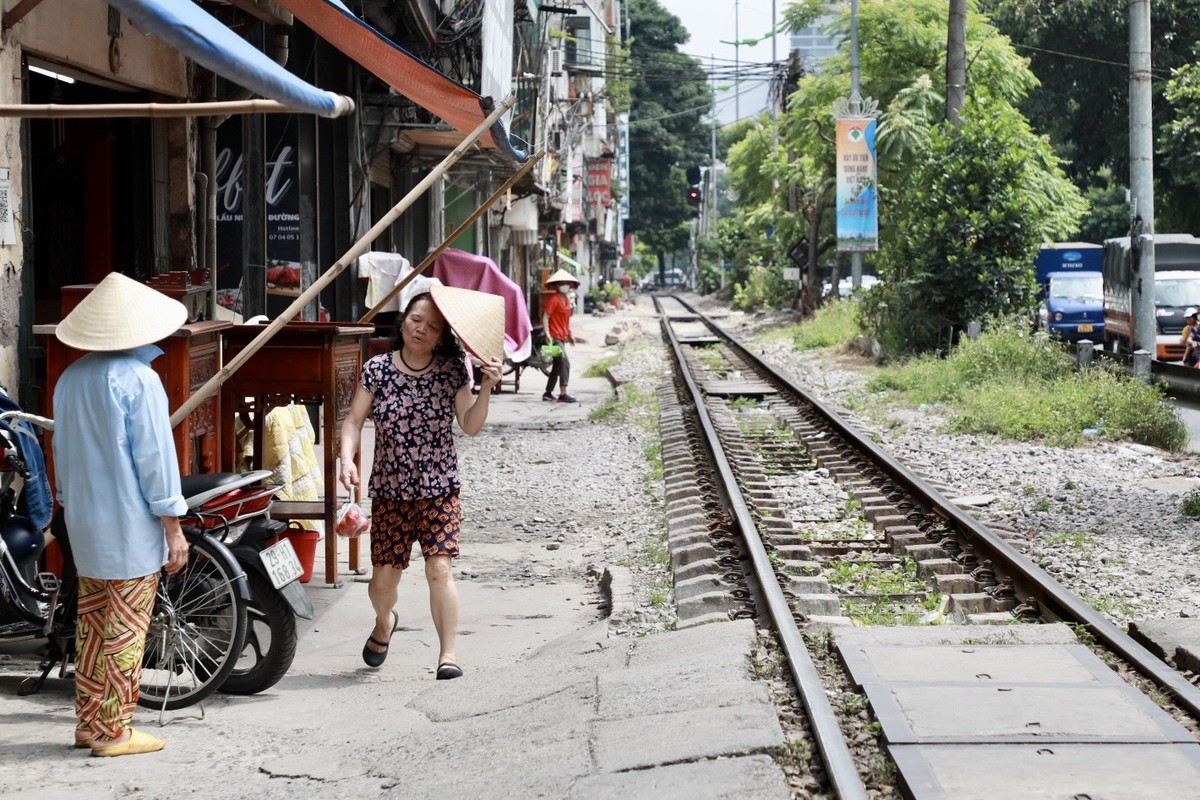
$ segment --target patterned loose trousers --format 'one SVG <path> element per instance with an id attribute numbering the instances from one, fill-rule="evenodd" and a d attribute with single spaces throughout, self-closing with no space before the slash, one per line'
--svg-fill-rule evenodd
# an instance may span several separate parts
<path id="1" fill-rule="evenodd" d="M 159 579 L 159 573 L 144 577 L 124 580 L 102 580 L 79 577 L 79 590 L 76 644 L 76 695 L 77 735 L 87 735 L 102 743 L 121 737 L 131 722 L 138 697 L 146 637 Z"/>

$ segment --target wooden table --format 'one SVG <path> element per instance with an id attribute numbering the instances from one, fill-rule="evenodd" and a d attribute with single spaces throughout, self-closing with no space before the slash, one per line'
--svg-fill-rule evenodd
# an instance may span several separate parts
<path id="1" fill-rule="evenodd" d="M 183 325 L 177 332 L 156 343 L 166 354 L 150 363 L 162 381 L 172 413 L 193 393 L 217 372 L 221 332 L 231 327 L 231 323 L 222 321 L 202 321 Z M 174 438 L 181 476 L 218 472 L 220 398 L 214 395 L 196 408 L 174 430 Z M 53 389 L 62 371 L 85 353 L 65 345 L 54 336 L 57 324 L 40 324 L 33 327 L 34 335 L 45 336 L 46 358 L 46 415 L 53 418 Z"/>
<path id="2" fill-rule="evenodd" d="M 323 457 L 323 501 L 279 501 L 273 506 L 272 515 L 280 518 L 323 519 L 325 526 L 325 583 L 338 586 L 337 554 L 338 540 L 335 530 L 339 425 L 346 415 L 361 371 L 363 353 L 374 325 L 349 323 L 292 322 L 285 325 L 224 382 L 221 391 L 222 467 L 228 471 L 236 470 L 237 448 L 234 433 L 235 416 L 243 413 L 251 425 L 254 444 L 254 468 L 260 468 L 263 451 L 263 422 L 270 408 L 291 403 L 318 406 L 323 410 L 320 441 Z M 237 325 L 226 330 L 223 337 L 223 359 L 226 364 L 263 330 L 262 325 Z M 349 541 L 349 570 L 358 570 L 358 538 Z M 355 457 L 361 473 L 361 452 Z"/>

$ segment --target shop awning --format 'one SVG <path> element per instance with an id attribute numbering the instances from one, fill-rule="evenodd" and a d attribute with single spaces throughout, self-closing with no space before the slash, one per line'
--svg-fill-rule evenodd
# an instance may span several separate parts
<path id="1" fill-rule="evenodd" d="M 408 52 L 350 12 L 340 0 L 276 0 L 277 4 L 290 12 L 318 35 L 401 94 L 463 133 L 471 132 L 486 118 L 494 106 L 492 98 L 482 97 Z M 481 144 L 492 147 L 512 160 L 523 161 L 527 154 L 512 147 L 503 123 L 497 122 L 480 140 Z"/>
<path id="2" fill-rule="evenodd" d="M 313 86 L 288 71 L 190 0 L 108 0 L 109 5 L 125 16 L 141 33 L 158 37 L 193 61 L 236 84 L 268 99 L 280 102 L 299 113 L 310 113 L 326 117 L 337 117 L 353 111 L 353 104 L 348 98 Z"/>

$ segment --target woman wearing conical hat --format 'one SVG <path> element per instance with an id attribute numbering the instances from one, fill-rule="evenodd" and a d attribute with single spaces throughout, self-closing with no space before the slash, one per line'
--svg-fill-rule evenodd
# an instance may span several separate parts
<path id="1" fill-rule="evenodd" d="M 413 545 L 419 544 L 430 594 L 430 608 L 440 645 L 435 677 L 440 680 L 461 677 L 455 643 L 459 604 L 450 561 L 458 555 L 462 513 L 459 497 L 460 481 L 452 428 L 455 419 L 466 434 L 476 436 L 486 422 L 492 390 L 500 381 L 503 352 L 504 300 L 495 295 L 444 286 L 434 280 L 421 278 L 409 285 L 417 290 L 404 297 L 392 351 L 371 358 L 365 363 L 340 434 L 340 480 L 347 488 L 359 486 L 360 478 L 354 460 L 367 416 L 374 420 L 374 452 L 369 491 L 372 500 L 370 533 L 372 572 L 368 592 L 374 611 L 374 626 L 362 650 L 362 660 L 370 667 L 382 666 L 400 618 L 395 611 L 399 581 L 409 564 Z M 463 344 L 482 362 L 482 389 L 474 396 L 466 367 Z"/>
<path id="2" fill-rule="evenodd" d="M 186 564 L 189 548 L 178 517 L 188 510 L 182 492 L 166 392 L 150 363 L 164 352 L 153 344 L 171 335 L 185 323 L 188 313 L 180 302 L 120 273 L 109 273 L 56 327 L 55 336 L 66 345 L 87 353 L 64 370 L 54 387 L 55 434 L 52 441 L 58 501 L 62 506 L 78 577 L 76 644 L 76 724 L 74 746 L 99 757 L 151 753 L 164 748 L 165 741 L 130 727 L 139 692 L 143 653 L 161 569 L 174 574 Z"/>
<path id="3" fill-rule="evenodd" d="M 567 344 L 576 344 L 571 328 L 572 304 L 569 298 L 570 290 L 578 288 L 580 282 L 575 276 L 563 269 L 559 269 L 547 278 L 546 287 L 555 293 L 545 301 L 543 312 L 543 330 L 551 342 L 559 347 L 559 354 L 554 357 L 552 367 L 542 399 L 549 402 L 554 401 L 573 404 L 577 400 L 568 393 L 568 383 L 570 376 L 570 364 L 566 349 Z M 554 391 L 557 383 L 559 388 L 559 395 L 555 398 Z"/>

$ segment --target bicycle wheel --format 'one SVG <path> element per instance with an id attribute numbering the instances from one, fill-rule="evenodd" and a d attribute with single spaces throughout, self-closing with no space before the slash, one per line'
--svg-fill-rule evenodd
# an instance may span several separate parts
<path id="1" fill-rule="evenodd" d="M 287 672 L 294 658 L 297 642 L 295 614 L 285 600 L 273 587 L 271 583 L 251 569 L 246 573 L 251 596 L 248 608 L 248 628 L 244 645 L 233 669 L 219 688 L 222 692 L 246 695 L 261 692 L 277 683 Z"/>
<path id="2" fill-rule="evenodd" d="M 231 554 L 226 559 L 216 550 L 224 545 L 205 537 L 189 537 L 190 550 L 188 562 L 177 575 L 162 574 L 147 637 L 138 704 L 146 707 L 175 710 L 201 701 L 221 685 L 235 665 L 237 655 L 243 648 L 247 630 L 247 612 L 245 604 L 238 596 L 236 582 L 243 578 L 240 568 L 233 572 L 229 565 L 236 564 Z"/>

